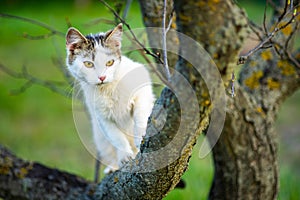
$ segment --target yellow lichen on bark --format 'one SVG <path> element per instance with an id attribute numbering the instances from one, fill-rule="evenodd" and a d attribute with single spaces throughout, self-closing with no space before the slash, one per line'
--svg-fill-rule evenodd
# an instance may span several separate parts
<path id="1" fill-rule="evenodd" d="M 288 36 L 292 33 L 293 29 L 292 24 L 287 25 L 285 28 L 284 28 L 281 30 L 284 35 L 287 36 Z"/>
<path id="2" fill-rule="evenodd" d="M 2 158 L 0 158 L 0 174 L 6 175 L 10 173 L 10 170 L 13 166 L 13 161 L 10 159 L 12 158 L 6 157 Z"/>
<path id="3" fill-rule="evenodd" d="M 21 179 L 25 177 L 33 167 L 33 163 L 29 162 L 31 163 L 27 163 L 29 164 L 25 166 L 20 168 L 19 169 L 15 171 L 15 175 L 19 178 Z"/>
<path id="4" fill-rule="evenodd" d="M 179 14 L 179 17 L 182 22 L 188 23 L 192 21 L 192 17 L 181 14 Z"/>
<path id="5" fill-rule="evenodd" d="M 252 60 L 249 64 L 252 68 L 253 67 L 257 66 L 257 62 Z"/>
<path id="6" fill-rule="evenodd" d="M 115 176 L 114 179 L 114 183 L 117 183 L 119 181 L 118 177 Z"/>
<path id="7" fill-rule="evenodd" d="M 246 79 L 245 80 L 244 82 L 246 86 L 253 90 L 259 87 L 259 79 L 263 77 L 263 72 L 261 71 L 256 71 L 258 72 L 254 72 L 251 76 Z"/>
<path id="8" fill-rule="evenodd" d="M 25 177 L 28 173 L 28 169 L 24 167 L 20 168 L 16 173 L 16 176 L 21 179 Z"/>
<path id="9" fill-rule="evenodd" d="M 267 85 L 269 89 L 279 89 L 280 87 L 280 82 L 273 79 L 274 78 L 269 77 L 267 80 Z"/>
<path id="10" fill-rule="evenodd" d="M 211 101 L 207 100 L 204 102 L 207 107 L 210 103 L 210 102 Z"/>
<path id="11" fill-rule="evenodd" d="M 217 0 L 210 0 L 212 1 L 207 1 L 207 3 L 212 12 L 216 12 L 217 11 L 217 7 L 219 7 L 215 5 L 217 4 L 221 1 Z"/>
<path id="12" fill-rule="evenodd" d="M 261 53 L 261 56 L 263 60 L 268 61 L 266 60 L 271 60 L 273 57 L 271 50 L 269 49 L 270 50 L 266 50 Z"/>
<path id="13" fill-rule="evenodd" d="M 262 113 L 263 111 L 262 107 L 257 107 L 256 111 L 259 113 Z"/>
<path id="14" fill-rule="evenodd" d="M 197 1 L 193 4 L 197 7 L 202 7 L 206 6 L 206 2 L 202 1 Z"/>
<path id="15" fill-rule="evenodd" d="M 281 69 L 281 73 L 286 76 L 294 75 L 295 74 L 295 70 L 292 64 L 291 65 L 288 61 L 284 60 L 279 60 L 277 64 L 277 66 Z"/>
<path id="16" fill-rule="evenodd" d="M 265 113 L 263 109 L 262 110 L 262 106 L 261 108 L 260 106 L 256 108 L 256 112 L 257 112 L 263 116 L 264 117 L 265 117 Z"/>
<path id="17" fill-rule="evenodd" d="M 5 175 L 9 174 L 10 170 L 10 168 L 6 165 L 2 165 L 4 166 L 0 166 L 0 174 Z"/>
<path id="18" fill-rule="evenodd" d="M 216 4 L 220 3 L 220 0 L 212 0 L 208 1 L 198 1 L 194 3 L 195 7 L 201 7 L 199 8 L 207 7 L 209 8 L 211 12 L 215 12 L 217 11 L 217 7 L 218 7 Z"/>

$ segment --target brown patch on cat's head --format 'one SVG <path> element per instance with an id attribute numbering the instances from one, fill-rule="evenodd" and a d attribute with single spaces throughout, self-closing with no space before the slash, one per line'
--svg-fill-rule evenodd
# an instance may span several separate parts
<path id="1" fill-rule="evenodd" d="M 75 28 L 72 27 L 68 29 L 66 36 L 66 43 L 67 49 L 72 50 L 73 50 L 78 46 L 77 44 L 83 43 L 87 42 L 87 39 Z"/>
<path id="2" fill-rule="evenodd" d="M 68 53 L 68 62 L 71 66 L 75 59 L 76 59 L 77 55 L 82 55 L 83 57 L 88 56 L 92 56 L 93 60 L 94 59 L 95 53 L 95 46 L 98 44 L 102 46 L 104 48 L 108 50 L 107 53 L 110 54 L 116 54 L 117 58 L 121 58 L 121 42 L 123 30 L 121 22 L 120 24 L 115 27 L 115 28 L 104 33 L 95 34 L 95 35 L 92 34 L 85 36 L 79 32 L 76 28 L 69 28 L 69 29 L 66 35 L 66 45 Z"/>
<path id="3" fill-rule="evenodd" d="M 68 61 L 71 65 L 76 58 L 76 56 L 85 52 L 85 54 L 89 54 L 93 52 L 94 51 L 93 44 L 90 40 L 89 40 L 76 29 L 72 27 L 70 27 L 66 35 L 66 47 L 69 53 L 68 54 Z"/>

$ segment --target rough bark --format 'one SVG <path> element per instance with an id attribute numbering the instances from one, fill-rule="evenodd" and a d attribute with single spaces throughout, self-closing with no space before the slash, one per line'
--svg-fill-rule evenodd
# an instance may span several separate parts
<path id="1" fill-rule="evenodd" d="M 230 98 L 227 106 L 227 114 L 226 121 L 222 135 L 214 149 L 213 154 L 215 165 L 215 172 L 213 184 L 209 196 L 210 199 L 276 199 L 279 187 L 277 151 L 278 151 L 278 137 L 274 127 L 277 112 L 281 102 L 299 88 L 299 68 L 292 64 L 287 57 L 278 57 L 274 50 L 264 50 L 250 60 L 244 67 L 240 74 L 240 85 L 236 82 L 236 97 L 233 99 Z M 216 1 L 210 3 L 203 1 L 182 1 L 175 2 L 178 30 L 192 37 L 201 43 L 214 59 L 226 84 L 236 64 L 238 52 L 242 44 L 244 36 L 248 32 L 244 30 L 247 25 L 243 11 L 228 2 Z M 286 30 L 279 34 L 282 45 L 287 41 L 290 32 Z M 149 18 L 145 17 L 146 25 L 152 24 L 148 22 Z M 144 16 L 148 16 L 150 11 L 148 9 Z"/>
<path id="2" fill-rule="evenodd" d="M 286 63 L 285 67 L 292 67 L 293 74 L 288 75 L 279 67 L 277 62 L 283 62 L 275 58 L 276 54 L 272 52 L 273 59 L 268 61 L 264 60 L 264 56 L 259 55 L 247 64 L 241 72 L 240 85 L 236 84 L 236 97 L 228 102 L 228 109 L 225 126 L 221 136 L 213 150 L 213 154 L 215 166 L 215 172 L 214 179 L 209 198 L 212 199 L 277 199 L 279 187 L 278 156 L 278 135 L 275 130 L 275 122 L 279 107 L 283 100 L 295 91 L 300 86 L 299 75 L 299 69 L 292 65 Z M 258 62 L 255 67 L 251 62 Z M 262 75 L 261 76 L 257 79 L 257 73 Z"/>
<path id="3" fill-rule="evenodd" d="M 285 54 L 279 56 L 274 49 L 262 50 L 252 57 L 243 67 L 239 74 L 239 80 L 236 84 L 236 97 L 233 99 L 229 99 L 225 126 L 221 136 L 213 150 L 213 154 L 215 166 L 215 172 L 213 184 L 210 192 L 209 199 L 277 199 L 279 190 L 278 153 L 278 135 L 275 130 L 275 121 L 278 110 L 282 102 L 299 88 L 300 84 L 299 76 L 300 70 Z M 290 36 L 291 31 L 297 29 L 299 25 L 293 24 L 286 29 L 278 33 L 276 41 L 284 47 L 287 40 Z"/>
<path id="4" fill-rule="evenodd" d="M 85 199 L 82 197 L 92 195 L 95 187 L 94 184 L 79 177 L 71 174 L 47 167 L 38 163 L 25 161 L 19 158 L 14 155 L 4 147 L 0 145 L 0 196 L 7 200 L 12 199 Z"/>

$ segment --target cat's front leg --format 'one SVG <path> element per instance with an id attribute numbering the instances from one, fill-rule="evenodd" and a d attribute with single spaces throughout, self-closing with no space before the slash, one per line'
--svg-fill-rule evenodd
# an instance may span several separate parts
<path id="1" fill-rule="evenodd" d="M 143 138 L 143 137 L 146 133 L 147 123 L 153 107 L 153 103 L 154 99 L 152 95 L 152 92 L 146 91 L 148 92 L 144 92 L 139 96 L 134 103 L 134 110 L 133 114 L 134 120 L 134 141 L 135 145 L 138 150 L 140 149 L 141 142 Z M 144 94 L 149 94 L 147 95 Z"/>
<path id="2" fill-rule="evenodd" d="M 101 127 L 108 142 L 110 142 L 113 147 L 115 148 L 116 152 L 118 167 L 120 167 L 126 162 L 133 158 L 134 158 L 134 154 L 129 142 L 127 138 L 125 133 L 121 131 L 119 127 L 113 122 L 109 120 L 102 118 L 98 120 L 99 126 L 101 126 Z"/>

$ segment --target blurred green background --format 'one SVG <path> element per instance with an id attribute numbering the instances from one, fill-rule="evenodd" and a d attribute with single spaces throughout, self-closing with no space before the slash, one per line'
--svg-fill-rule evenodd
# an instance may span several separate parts
<path id="1" fill-rule="evenodd" d="M 92 180 L 94 169 L 94 160 L 81 142 L 75 128 L 72 114 L 71 87 L 64 87 L 65 92 L 70 93 L 69 99 L 40 86 L 33 86 L 23 93 L 17 95 L 13 95 L 26 81 L 13 78 L 0 70 L 0 143 L 8 147 L 19 156 L 26 159 L 35 161 L 79 175 Z M 62 74 L 53 60 L 61 58 L 64 62 L 65 52 L 65 44 L 64 37 L 55 36 L 40 40 L 30 40 L 23 37 L 25 33 L 35 36 L 49 33 L 45 29 L 20 20 L 4 18 L 0 18 L 0 64 L 8 67 L 13 70 L 20 71 L 24 65 L 30 74 L 40 78 L 60 81 L 64 80 Z M 95 0 L 55 1 L 39 2 L 41 1 L 1 0 L 0 5 L 0 13 L 5 13 L 20 16 L 37 20 L 49 25 L 64 33 L 68 30 L 67 21 L 80 30 L 85 34 L 105 31 L 113 26 L 102 23 L 93 25 L 93 20 L 103 18 L 113 21 L 113 16 L 102 4 Z M 300 114 L 300 92 L 298 92 L 285 102 L 280 111 L 277 124 L 277 129 L 280 133 L 280 183 L 281 187 L 279 199 L 299 199 L 300 195 L 299 187 L 300 181 L 300 172 L 299 168 L 300 162 L 299 154 L 300 150 L 299 122 Z M 212 163 L 210 155 L 204 159 L 198 159 L 199 146 L 196 146 L 188 169 L 183 178 L 186 182 L 187 187 L 183 190 L 176 189 L 170 193 L 166 199 L 205 199 L 208 194 L 212 179 L 213 171 Z M 265 1 L 238 1 L 246 10 L 251 19 L 259 23 L 262 22 Z M 143 26 L 138 3 L 134 0 L 126 21 L 134 28 L 139 28 Z M 199 140 L 203 140 L 202 135 Z"/>

